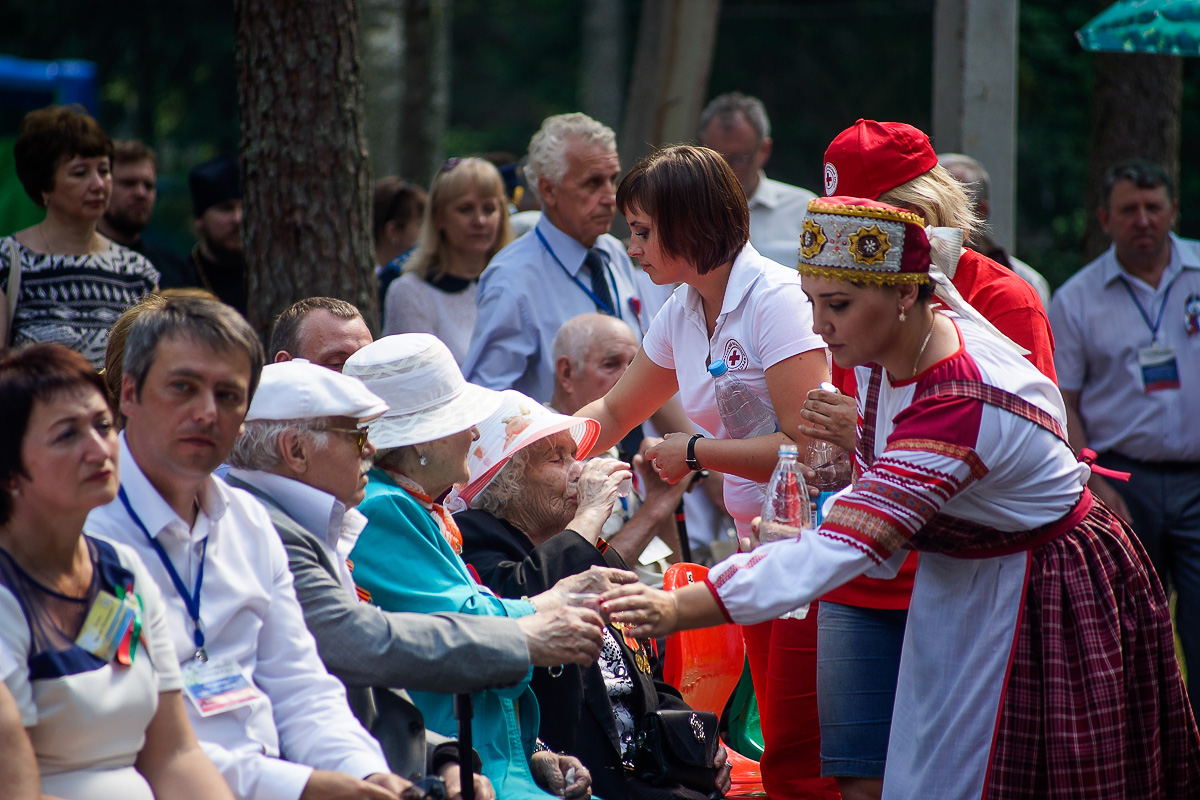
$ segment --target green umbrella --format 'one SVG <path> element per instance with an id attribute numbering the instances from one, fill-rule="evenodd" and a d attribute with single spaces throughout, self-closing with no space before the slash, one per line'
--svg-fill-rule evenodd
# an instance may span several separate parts
<path id="1" fill-rule="evenodd" d="M 1085 50 L 1192 56 L 1200 56 L 1200 0 L 1120 0 L 1076 31 L 1076 37 Z"/>

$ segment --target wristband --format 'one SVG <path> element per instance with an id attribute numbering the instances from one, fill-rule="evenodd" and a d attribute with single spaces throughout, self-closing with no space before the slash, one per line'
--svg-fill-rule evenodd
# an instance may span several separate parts
<path id="1" fill-rule="evenodd" d="M 695 444 L 698 439 L 705 438 L 702 434 L 694 434 L 689 440 L 686 450 L 686 457 L 685 462 L 691 471 L 700 471 L 702 468 L 695 454 Z"/>

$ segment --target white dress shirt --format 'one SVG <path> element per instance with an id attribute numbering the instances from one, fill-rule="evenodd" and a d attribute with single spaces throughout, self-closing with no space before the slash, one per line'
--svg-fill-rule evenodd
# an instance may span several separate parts
<path id="1" fill-rule="evenodd" d="M 798 262 L 799 239 L 808 204 L 816 195 L 808 190 L 768 178 L 760 171 L 759 182 L 754 194 L 748 201 L 750 217 L 750 239 L 756 250 L 763 255 L 795 270 Z"/>
<path id="2" fill-rule="evenodd" d="M 342 584 L 353 597 L 357 593 L 347 560 L 368 520 L 354 508 L 350 508 L 330 494 L 302 482 L 266 471 L 231 468 L 229 476 L 255 487 L 274 499 L 301 526 L 309 531 L 324 531 L 322 545 L 328 557 L 338 571 L 338 576 Z"/>
<path id="3" fill-rule="evenodd" d="M 295 595 L 285 550 L 264 508 L 251 496 L 210 477 L 201 488 L 197 521 L 190 528 L 170 507 L 139 468 L 122 433 L 120 459 L 122 485 L 131 505 L 149 533 L 160 543 L 189 590 L 195 584 L 203 543 L 207 539 L 200 608 L 206 651 L 212 661 L 234 661 L 262 695 L 250 705 L 203 718 L 186 699 L 190 721 L 207 755 L 213 760 L 237 797 L 247 800 L 296 800 L 302 793 L 314 768 L 342 772 L 358 777 L 389 771 L 379 746 L 351 714 L 342 684 L 325 671 Z M 160 558 L 119 499 L 90 513 L 85 530 L 134 547 L 162 591 L 175 650 L 181 663 L 194 659 L 193 623 Z"/>

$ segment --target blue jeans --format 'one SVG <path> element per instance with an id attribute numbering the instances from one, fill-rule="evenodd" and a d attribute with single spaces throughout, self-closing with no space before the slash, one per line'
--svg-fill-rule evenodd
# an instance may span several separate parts
<path id="1" fill-rule="evenodd" d="M 1177 594 L 1175 624 L 1190 677 L 1200 678 L 1200 539 L 1200 465 L 1159 464 L 1137 461 L 1109 451 L 1097 461 L 1103 466 L 1132 473 L 1129 483 L 1109 480 L 1124 500 L 1132 517 L 1131 526 L 1145 549 L 1165 589 L 1174 588 Z M 1198 714 L 1196 696 L 1200 694 L 1200 682 L 1189 693 L 1194 714 Z"/>
<path id="2" fill-rule="evenodd" d="M 879 778 L 883 776 L 907 614 L 907 610 L 888 610 L 864 608 L 823 601 L 818 605 L 817 688 L 821 738 L 821 776 Z"/>

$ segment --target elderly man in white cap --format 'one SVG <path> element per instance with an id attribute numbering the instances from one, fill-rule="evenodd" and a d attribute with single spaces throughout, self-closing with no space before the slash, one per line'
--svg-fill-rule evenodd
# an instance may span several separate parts
<path id="1" fill-rule="evenodd" d="M 599 635 L 595 626 L 584 622 L 579 609 L 567 609 L 518 619 L 386 612 L 369 603 L 359 602 L 347 558 L 367 520 L 354 508 L 362 499 L 374 450 L 363 424 L 381 416 L 389 407 L 357 379 L 298 359 L 267 365 L 231 458 L 230 485 L 249 491 L 264 503 L 285 545 L 305 619 L 327 668 L 347 685 L 348 698 L 358 718 L 380 739 L 393 771 L 415 780 L 427 771 L 444 779 L 449 797 L 460 794 L 456 745 L 444 737 L 425 733 L 423 719 L 403 689 L 456 693 L 514 684 L 524 678 L 531 664 L 591 663 L 599 653 Z M 494 794 L 486 778 L 476 775 L 476 797 L 489 798 Z"/>

